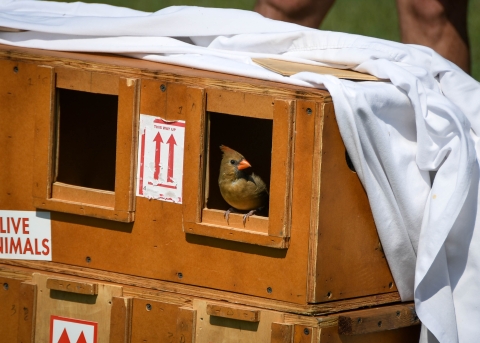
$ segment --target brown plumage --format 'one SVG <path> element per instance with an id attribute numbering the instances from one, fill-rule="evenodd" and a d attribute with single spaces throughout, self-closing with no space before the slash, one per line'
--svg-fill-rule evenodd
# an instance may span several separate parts
<path id="1" fill-rule="evenodd" d="M 244 169 L 251 167 L 247 160 L 238 152 L 221 144 L 220 148 L 223 153 L 223 156 L 220 167 L 220 173 L 218 181 L 221 193 L 226 202 L 233 207 L 225 212 L 225 217 L 228 223 L 229 213 L 235 209 L 245 211 L 249 211 L 243 218 L 244 225 L 247 218 L 252 215 L 258 210 L 266 206 L 268 202 L 268 191 L 266 185 L 260 177 L 252 173 L 247 173 Z"/>

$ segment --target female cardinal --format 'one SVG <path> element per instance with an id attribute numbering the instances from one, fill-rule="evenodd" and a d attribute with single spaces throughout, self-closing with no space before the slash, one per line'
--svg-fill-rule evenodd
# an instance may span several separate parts
<path id="1" fill-rule="evenodd" d="M 251 166 L 248 161 L 238 152 L 221 144 L 220 148 L 223 153 L 220 169 L 220 173 L 218 181 L 221 193 L 226 202 L 233 207 L 226 211 L 224 216 L 228 223 L 229 214 L 235 209 L 249 211 L 248 213 L 243 216 L 243 224 L 245 225 L 246 219 L 268 204 L 268 191 L 266 185 L 261 178 L 253 173 L 249 174 L 243 170 Z"/>

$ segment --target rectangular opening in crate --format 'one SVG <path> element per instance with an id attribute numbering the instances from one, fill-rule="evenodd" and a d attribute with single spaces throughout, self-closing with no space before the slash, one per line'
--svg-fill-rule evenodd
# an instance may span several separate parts
<path id="1" fill-rule="evenodd" d="M 58 125 L 57 150 L 58 154 L 57 159 L 56 181 L 72 185 L 109 191 L 115 191 L 116 138 L 117 128 L 118 96 L 114 95 L 91 93 L 73 90 L 57 89 L 57 121 Z"/>
<path id="2" fill-rule="evenodd" d="M 237 208 L 232 204 L 228 203 L 221 193 L 219 182 L 220 170 L 223 154 L 219 147 L 222 145 L 230 148 L 240 153 L 251 166 L 241 170 L 242 174 L 240 176 L 252 182 L 258 181 L 257 176 L 265 183 L 267 192 L 270 187 L 272 137 L 273 121 L 268 119 L 263 119 L 229 115 L 217 113 L 208 113 L 209 123 L 209 138 L 208 165 L 206 179 L 207 190 L 205 190 L 206 202 L 206 208 L 219 210 L 224 212 L 231 208 L 235 208 L 235 212 L 244 214 L 251 210 L 259 210 L 254 214 L 259 216 L 268 217 L 268 194 L 266 198 L 267 201 L 262 200 L 263 205 L 261 211 L 257 208 L 251 208 L 242 210 Z M 236 164 L 239 157 L 231 156 L 231 160 L 227 161 L 227 164 L 234 160 Z M 233 164 L 230 169 L 238 172 L 238 167 Z M 228 165 L 223 168 L 230 168 Z"/>

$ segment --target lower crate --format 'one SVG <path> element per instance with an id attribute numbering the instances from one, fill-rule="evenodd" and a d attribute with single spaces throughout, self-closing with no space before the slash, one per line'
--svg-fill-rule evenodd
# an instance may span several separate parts
<path id="1" fill-rule="evenodd" d="M 418 341 L 420 328 L 413 304 L 398 304 L 326 315 L 308 316 L 215 300 L 194 296 L 182 295 L 143 288 L 135 288 L 88 279 L 26 269 L 11 271 L 2 267 L 0 277 L 3 287 L 0 295 L 0 317 L 2 321 L 0 332 L 2 339 L 6 337 L 8 342 L 47 342 L 51 343 L 78 342 L 112 343 L 157 342 L 227 343 L 248 342 L 283 343 L 360 343 L 373 342 L 398 343 Z"/>

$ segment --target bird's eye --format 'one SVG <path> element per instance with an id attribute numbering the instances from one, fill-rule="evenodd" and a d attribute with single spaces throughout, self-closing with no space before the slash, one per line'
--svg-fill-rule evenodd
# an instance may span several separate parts
<path id="1" fill-rule="evenodd" d="M 230 160 L 230 164 L 234 165 L 235 164 L 235 160 Z"/>

